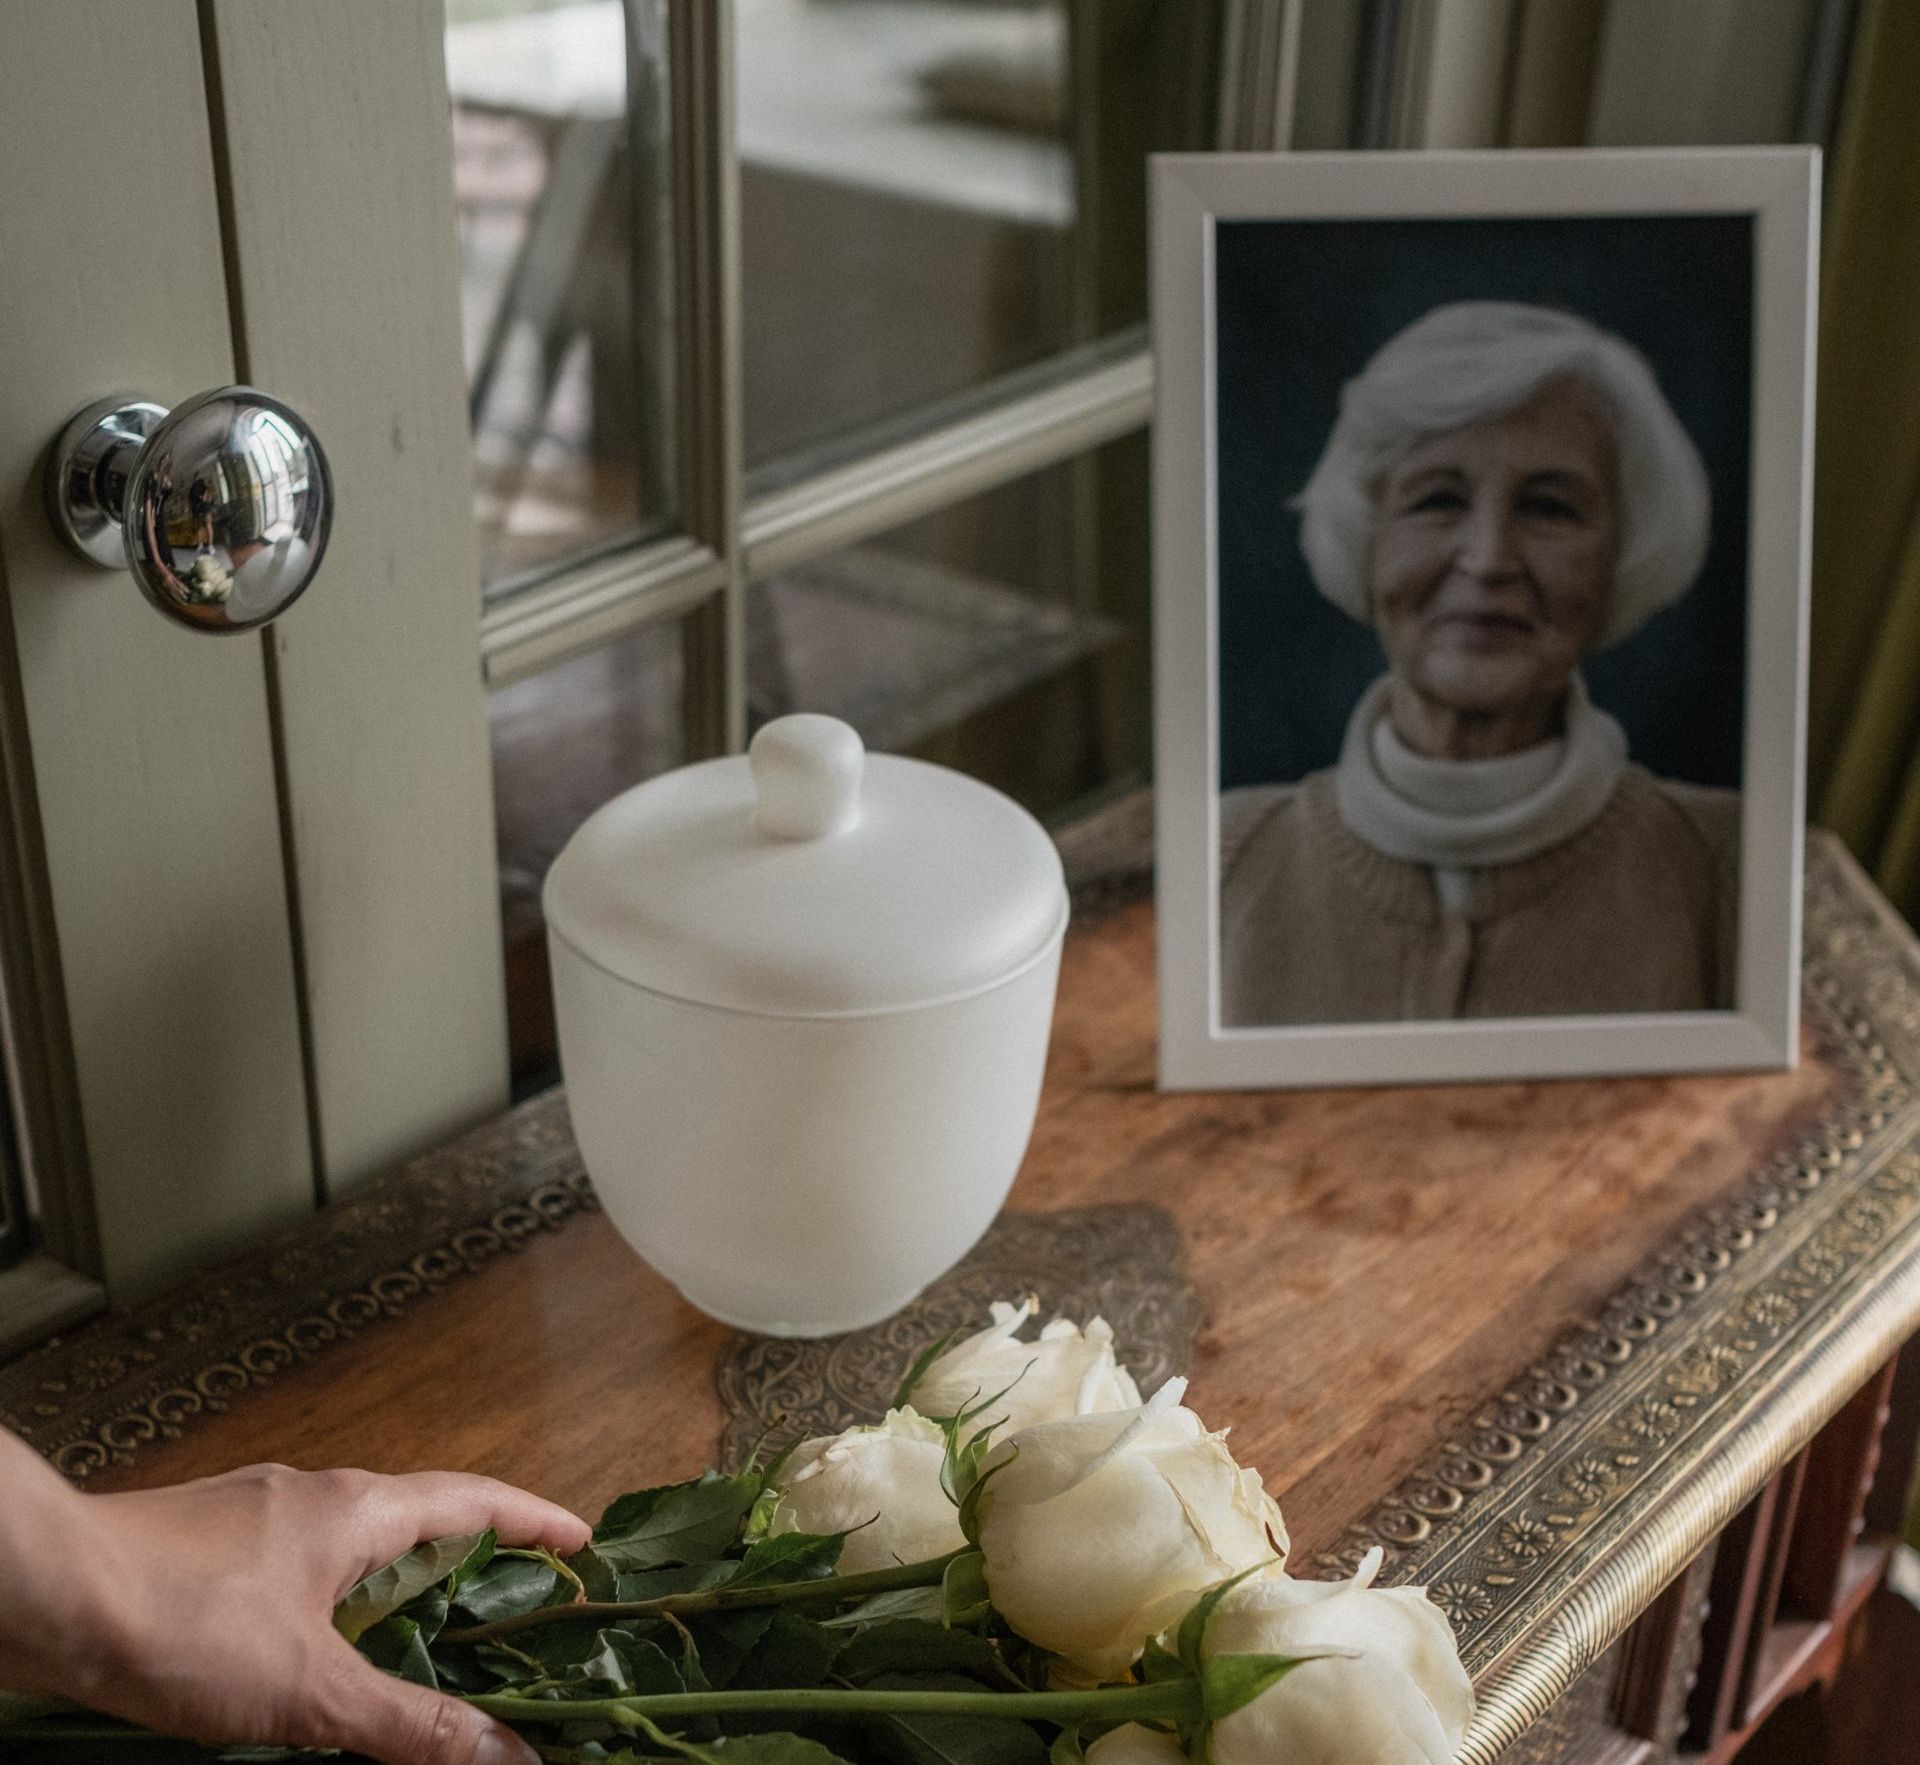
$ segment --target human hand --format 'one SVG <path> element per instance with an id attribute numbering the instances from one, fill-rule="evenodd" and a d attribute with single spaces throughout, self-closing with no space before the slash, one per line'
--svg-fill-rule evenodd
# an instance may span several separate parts
<path id="1" fill-rule="evenodd" d="M 330 1624 L 334 1604 L 362 1577 L 427 1539 L 496 1529 L 502 1544 L 578 1551 L 591 1536 L 587 1524 L 554 1504 L 485 1477 L 443 1473 L 384 1476 L 353 1469 L 307 1473 L 267 1464 L 169 1488 L 97 1497 L 73 1492 L 23 1445 L 0 1433 L 0 1685 L 60 1696 L 173 1735 L 200 1740 L 348 1748 L 392 1765 L 531 1765 L 537 1755 L 509 1730 L 466 1704 L 382 1673 L 352 1649 Z"/>

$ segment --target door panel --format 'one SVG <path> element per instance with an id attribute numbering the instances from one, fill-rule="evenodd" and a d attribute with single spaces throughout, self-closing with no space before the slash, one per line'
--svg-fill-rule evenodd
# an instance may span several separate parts
<path id="1" fill-rule="evenodd" d="M 478 653 L 479 597 L 458 306 L 459 285 L 440 7 L 436 0 L 333 0 L 321 7 L 210 0 L 232 279 L 239 292 L 238 341 L 247 376 L 292 403 L 316 427 L 333 465 L 338 510 L 326 563 L 311 593 L 267 631 L 310 1040 L 316 1144 L 328 1193 L 503 1106 L 507 1095 L 505 1021 L 485 705 Z"/>
<path id="2" fill-rule="evenodd" d="M 115 1299 L 130 1299 L 313 1203 L 296 996 L 262 649 L 252 638 L 218 639 L 169 626 L 141 600 L 128 576 L 82 565 L 58 544 L 42 511 L 40 469 L 48 444 L 77 406 L 122 389 L 172 402 L 235 377 L 197 18 L 193 0 L 68 0 L 6 9 L 9 98 L 0 162 L 0 558 L 9 667 L 9 867 L 35 910 L 17 924 L 34 946 L 9 975 L 18 1041 L 46 1067 L 35 1082 L 37 1102 L 59 1125 L 36 1140 L 37 1173 L 69 1261 L 105 1276 Z M 82 1148 L 97 1222 L 84 1219 Z"/>

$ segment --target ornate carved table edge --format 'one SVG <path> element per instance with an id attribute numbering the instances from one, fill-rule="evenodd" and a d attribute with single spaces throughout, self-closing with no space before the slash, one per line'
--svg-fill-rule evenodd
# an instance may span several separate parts
<path id="1" fill-rule="evenodd" d="M 1920 947 L 1830 835 L 1810 841 L 1805 910 L 1805 1018 L 1822 1056 L 1844 1077 L 1840 1097 L 1806 1133 L 1670 1239 L 1594 1317 L 1575 1326 L 1427 1455 L 1415 1472 L 1320 1561 L 1321 1572 L 1345 1572 L 1375 1543 L 1387 1550 L 1386 1580 L 1425 1583 L 1452 1620 L 1481 1701 L 1459 1765 L 1490 1765 L 1540 1718 L 1761 1487 L 1920 1325 Z"/>
<path id="2" fill-rule="evenodd" d="M 107 1313 L 0 1366 L 0 1419 L 76 1481 L 108 1463 L 128 1463 L 146 1443 L 177 1437 L 185 1427 L 336 1343 L 351 1339 L 531 1238 L 597 1206 L 574 1148 L 563 1093 L 555 1089 L 375 1179 L 348 1199 L 279 1231 L 248 1254 L 132 1309 Z"/>

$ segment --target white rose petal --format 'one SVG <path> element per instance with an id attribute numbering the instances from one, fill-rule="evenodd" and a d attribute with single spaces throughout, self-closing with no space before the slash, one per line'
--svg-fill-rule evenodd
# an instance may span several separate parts
<path id="1" fill-rule="evenodd" d="M 1023 1428 L 994 1452 L 1000 1464 L 981 1494 L 979 1538 L 992 1603 L 1020 1634 L 1102 1680 L 1117 1677 L 1140 1655 L 1146 1640 L 1179 1618 L 1203 1589 L 1227 1577 L 1284 1559 L 1287 1540 L 1280 1512 L 1253 1471 L 1243 1469 L 1193 1412 L 1176 1406 L 1185 1382 L 1175 1380 L 1142 1409 L 1077 1417 Z"/>
<path id="2" fill-rule="evenodd" d="M 1085 1748 L 1085 1765 L 1188 1765 L 1186 1754 L 1175 1735 L 1135 1723 L 1128 1723 L 1110 1731 Z"/>
<path id="3" fill-rule="evenodd" d="M 1214 1724 L 1209 1753 L 1214 1765 L 1265 1765 L 1283 1759 L 1294 1765 L 1450 1765 L 1473 1713 L 1473 1694 L 1446 1618 L 1417 1587 L 1372 1588 L 1381 1557 L 1376 1549 L 1350 1582 L 1313 1583 L 1280 1575 L 1252 1580 L 1230 1591 L 1213 1613 L 1206 1634 L 1205 1653 L 1300 1654 L 1319 1647 L 1355 1650 L 1355 1656 L 1305 1662 L 1248 1705 Z"/>
<path id="4" fill-rule="evenodd" d="M 1078 1415 L 1137 1408 L 1141 1401 L 1135 1381 L 1115 1357 L 1111 1327 L 1096 1316 L 1082 1328 L 1066 1318 L 1054 1318 L 1031 1343 L 1019 1340 L 1016 1331 L 1034 1313 L 1031 1300 L 1020 1307 L 997 1301 L 991 1306 L 993 1325 L 946 1350 L 923 1371 L 909 1394 L 916 1409 L 925 1415 L 952 1416 L 977 1403 L 1005 1394 L 976 1420 L 974 1427 L 998 1426 L 1005 1435 L 1037 1423 Z"/>
<path id="5" fill-rule="evenodd" d="M 940 1483 L 946 1442 L 943 1430 L 910 1408 L 891 1410 L 880 1424 L 808 1440 L 794 1450 L 775 1482 L 780 1495 L 769 1524 L 769 1534 L 848 1532 L 837 1572 L 851 1574 L 931 1559 L 965 1547 L 956 1509 Z"/>

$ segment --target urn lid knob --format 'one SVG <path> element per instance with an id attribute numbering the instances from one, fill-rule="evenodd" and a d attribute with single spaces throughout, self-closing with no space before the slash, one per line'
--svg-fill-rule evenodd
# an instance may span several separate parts
<path id="1" fill-rule="evenodd" d="M 813 713 L 796 713 L 768 722 L 754 737 L 748 753 L 757 802 L 756 822 L 765 833 L 789 840 L 812 840 L 846 832 L 861 820 L 860 790 L 865 764 L 865 748 L 855 729 L 834 717 Z"/>

